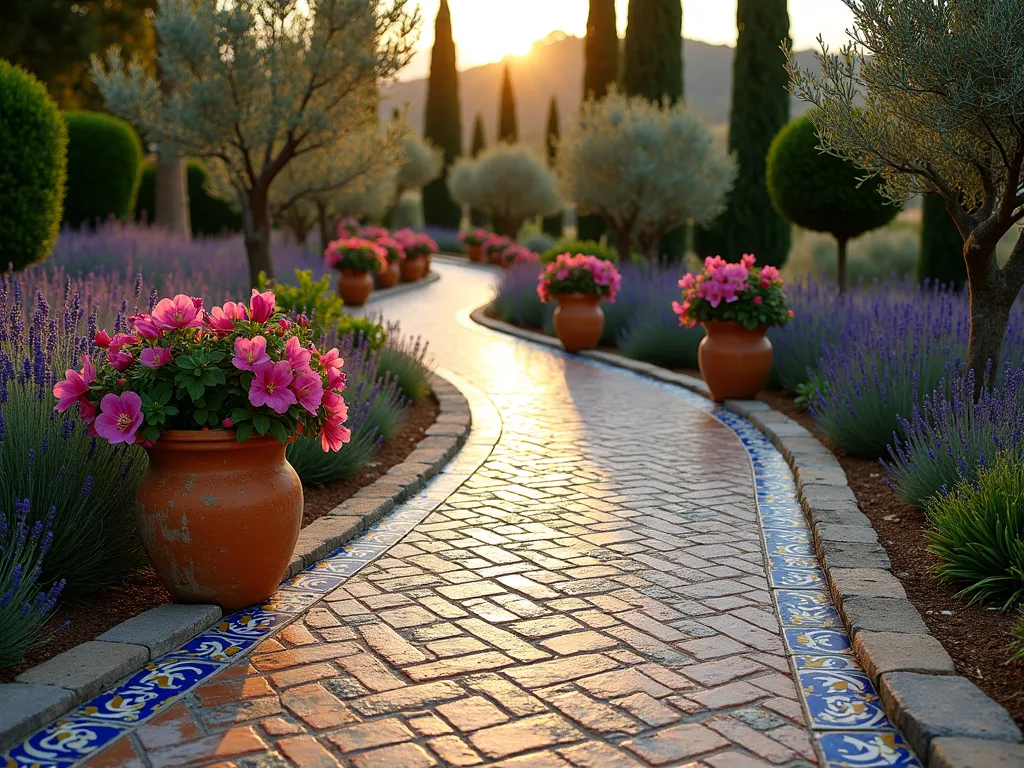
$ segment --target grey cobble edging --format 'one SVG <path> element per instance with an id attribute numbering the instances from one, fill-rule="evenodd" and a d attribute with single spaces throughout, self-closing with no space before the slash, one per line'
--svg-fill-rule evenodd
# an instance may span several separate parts
<path id="1" fill-rule="evenodd" d="M 855 652 L 880 694 L 888 715 L 903 733 L 927 768 L 999 768 L 1024 765 L 1024 737 L 1006 710 L 968 680 L 957 675 L 951 658 L 931 632 L 891 571 L 891 563 L 868 518 L 862 513 L 838 459 L 811 432 L 759 400 L 727 400 L 723 405 L 753 423 L 785 457 L 796 478 L 800 501 L 812 527 L 816 548 L 836 605 L 853 641 Z M 702 381 L 611 353 L 590 350 L 580 355 L 706 395 L 710 394 Z M 470 315 L 480 325 L 561 350 L 558 340 L 487 317 L 482 306 Z"/>
<path id="2" fill-rule="evenodd" d="M 422 278 L 413 282 L 401 282 L 391 288 L 383 289 L 374 289 L 367 300 L 368 305 L 380 301 L 391 298 L 395 296 L 422 288 L 439 280 L 440 276 L 438 272 L 430 271 Z"/>
<path id="3" fill-rule="evenodd" d="M 143 668 L 146 664 L 194 638 L 222 618 L 220 606 L 164 604 L 121 623 L 91 641 L 84 642 L 20 674 L 12 684 L 0 684 L 0 753 L 47 723 Z M 471 411 L 466 397 L 454 384 L 435 372 L 430 386 L 439 404 L 438 418 L 405 461 L 302 530 L 284 579 L 288 579 L 357 536 L 401 503 L 415 494 L 455 456 L 467 440 L 471 426 Z"/>

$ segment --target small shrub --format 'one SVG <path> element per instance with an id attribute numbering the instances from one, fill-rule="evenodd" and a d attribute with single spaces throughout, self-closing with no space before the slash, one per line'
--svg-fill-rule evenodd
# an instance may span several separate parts
<path id="1" fill-rule="evenodd" d="M 929 550 L 942 560 L 935 570 L 941 580 L 963 586 L 960 595 L 972 602 L 995 603 L 1005 610 L 1024 601 L 1024 466 L 1017 457 L 999 455 L 990 467 L 979 473 L 975 482 L 963 481 L 948 495 L 935 497 L 927 503 L 926 514 L 931 527 L 928 532 Z"/>
<path id="2" fill-rule="evenodd" d="M 188 160 L 186 166 L 187 185 L 189 200 L 189 211 L 192 236 L 218 236 L 230 233 L 240 232 L 242 227 L 241 212 L 234 203 L 211 195 L 206 188 L 207 172 L 204 163 L 199 160 Z M 143 168 L 135 208 L 135 221 L 153 223 L 156 215 L 155 200 L 155 163 L 147 162 Z"/>
<path id="3" fill-rule="evenodd" d="M 392 324 L 387 327 L 387 343 L 379 349 L 379 366 L 382 374 L 389 374 L 396 382 L 403 397 L 410 402 L 418 402 L 430 392 L 430 378 L 432 371 L 432 365 L 428 360 L 428 344 L 417 337 L 412 337 L 402 334 L 397 325 Z"/>
<path id="4" fill-rule="evenodd" d="M 347 336 L 352 337 L 356 345 L 367 343 L 370 349 L 376 353 L 388 340 L 388 333 L 381 324 L 370 318 L 366 317 L 343 314 L 339 319 L 334 331 L 339 339 Z"/>
<path id="5" fill-rule="evenodd" d="M 25 70 L 0 59 L 0 269 L 6 270 L 8 263 L 18 270 L 45 259 L 53 247 L 59 231 L 66 178 L 67 129 L 56 106 L 48 96 L 45 86 Z"/>
<path id="6" fill-rule="evenodd" d="M 335 328 L 342 317 L 346 317 L 343 312 L 343 302 L 331 288 L 331 275 L 323 275 L 318 282 L 314 282 L 312 270 L 295 270 L 296 286 L 269 280 L 264 272 L 260 272 L 258 279 L 259 291 L 274 290 L 278 305 L 299 313 L 304 313 L 310 318 L 314 328 L 324 331 Z"/>
<path id="7" fill-rule="evenodd" d="M 543 233 L 534 233 L 525 237 L 522 242 L 522 245 L 529 250 L 538 254 L 543 253 L 554 247 L 555 243 L 554 239 L 548 235 Z"/>
<path id="8" fill-rule="evenodd" d="M 555 261 L 558 255 L 565 253 L 586 255 L 617 263 L 619 259 L 617 251 L 602 245 L 598 242 L 594 241 L 563 240 L 542 251 L 538 251 L 541 263 L 546 264 Z"/>
<path id="9" fill-rule="evenodd" d="M 118 118 L 102 113 L 84 111 L 64 112 L 68 133 L 68 177 L 63 222 L 73 227 L 91 226 L 112 217 L 123 221 L 133 212 L 141 176 L 142 156 L 142 145 L 138 136 L 129 124 Z"/>

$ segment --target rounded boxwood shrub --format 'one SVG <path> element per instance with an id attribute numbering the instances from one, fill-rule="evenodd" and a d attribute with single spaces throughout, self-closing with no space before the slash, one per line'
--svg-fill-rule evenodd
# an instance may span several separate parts
<path id="1" fill-rule="evenodd" d="M 208 174 L 202 161 L 195 159 L 189 159 L 186 166 L 186 175 L 189 204 L 191 231 L 193 235 L 220 235 L 226 232 L 240 232 L 242 227 L 241 212 L 229 202 L 209 194 L 205 187 Z M 143 168 L 135 208 L 135 221 L 154 222 L 156 214 L 155 201 L 155 178 L 156 166 L 154 162 L 147 162 Z"/>
<path id="2" fill-rule="evenodd" d="M 0 272 L 10 264 L 17 270 L 47 258 L 59 232 L 66 177 L 67 130 L 59 112 L 42 83 L 22 68 L 0 59 Z"/>
<path id="3" fill-rule="evenodd" d="M 86 111 L 72 111 L 63 113 L 68 129 L 68 189 L 64 211 L 64 223 L 74 227 L 91 226 L 105 221 L 112 216 L 120 220 L 126 219 L 134 209 L 142 165 L 142 144 L 137 134 L 128 123 L 110 115 Z"/>

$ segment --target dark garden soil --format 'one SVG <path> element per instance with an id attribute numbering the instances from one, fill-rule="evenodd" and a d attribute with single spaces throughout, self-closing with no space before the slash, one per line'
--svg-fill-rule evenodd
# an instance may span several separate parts
<path id="1" fill-rule="evenodd" d="M 121 584 L 103 590 L 80 602 L 65 603 L 60 606 L 48 626 L 57 630 L 49 642 L 31 651 L 21 664 L 0 669 L 0 683 L 10 683 L 21 673 L 79 644 L 93 639 L 112 627 L 151 608 L 171 601 L 171 596 L 159 581 L 151 568 L 146 566 Z M 403 461 L 412 451 L 436 419 L 440 408 L 432 394 L 411 408 L 401 429 L 392 439 L 384 443 L 370 462 L 358 473 L 349 479 L 317 488 L 313 487 L 304 488 L 303 527 L 320 517 Z"/>
<path id="2" fill-rule="evenodd" d="M 893 490 L 885 484 L 885 471 L 877 461 L 853 458 L 836 453 L 861 507 L 871 521 L 892 563 L 892 569 L 929 628 L 953 659 L 958 673 L 972 681 L 988 695 L 1007 709 L 1019 725 L 1024 725 L 1024 663 L 1006 664 L 1016 614 L 967 604 L 956 596 L 957 588 L 936 582 L 930 571 L 939 560 L 926 550 L 927 542 L 924 534 L 926 522 L 922 511 L 901 503 Z M 825 442 L 808 413 L 797 410 L 791 397 L 780 392 L 767 392 L 758 398 L 798 422 Z"/>

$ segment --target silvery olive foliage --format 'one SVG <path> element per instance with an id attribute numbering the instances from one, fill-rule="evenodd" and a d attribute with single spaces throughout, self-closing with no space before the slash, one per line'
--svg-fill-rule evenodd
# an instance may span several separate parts
<path id="1" fill-rule="evenodd" d="M 141 127 L 147 139 L 155 142 L 166 152 L 218 160 L 242 203 L 244 232 L 253 283 L 261 269 L 272 277 L 270 254 L 270 185 L 292 160 L 334 145 L 362 122 L 351 117 L 362 109 L 371 112 L 378 83 L 393 76 L 411 59 L 420 14 L 408 0 L 170 0 L 159 0 L 154 25 L 162 44 L 158 59 L 161 81 L 146 73 L 140 61 L 125 62 L 116 49 L 109 51 L 105 65 L 94 57 L 91 71 L 111 111 Z M 348 181 L 344 168 L 322 187 L 342 188 Z"/>
<path id="2" fill-rule="evenodd" d="M 398 144 L 401 157 L 396 176 L 396 196 L 400 197 L 406 192 L 420 189 L 441 176 L 444 166 L 444 154 L 442 150 L 414 133 L 408 131 Z"/>
<path id="3" fill-rule="evenodd" d="M 449 191 L 455 201 L 490 216 L 495 222 L 501 234 L 514 237 L 526 219 L 536 216 L 549 216 L 562 210 L 564 206 L 558 192 L 556 180 L 543 160 L 521 145 L 500 143 L 474 158 L 460 158 L 451 169 L 447 180 Z"/>
<path id="4" fill-rule="evenodd" d="M 636 96 L 626 96 L 613 88 L 602 101 L 587 101 L 559 141 L 556 168 L 563 195 L 577 204 L 581 212 L 601 215 L 614 233 L 623 259 L 628 261 L 631 243 L 652 258 L 663 235 L 689 222 L 705 223 L 716 217 L 722 210 L 737 173 L 735 159 L 715 148 L 710 131 L 682 105 L 658 105 Z"/>
<path id="5" fill-rule="evenodd" d="M 843 0 L 855 17 L 849 41 L 835 53 L 821 42 L 819 75 L 795 66 L 790 52 L 793 92 L 818 107 L 813 116 L 823 151 L 849 159 L 864 169 L 864 177 L 881 176 L 884 194 L 900 202 L 919 194 L 940 194 L 964 238 L 970 290 L 972 326 L 967 365 L 977 373 L 978 388 L 984 383 L 982 374 L 991 359 L 990 373 L 997 371 L 1009 312 L 1024 282 L 1024 236 L 1019 238 L 1008 261 L 1000 267 L 995 254 L 998 241 L 1024 218 L 1024 4 L 1019 0 Z"/>

